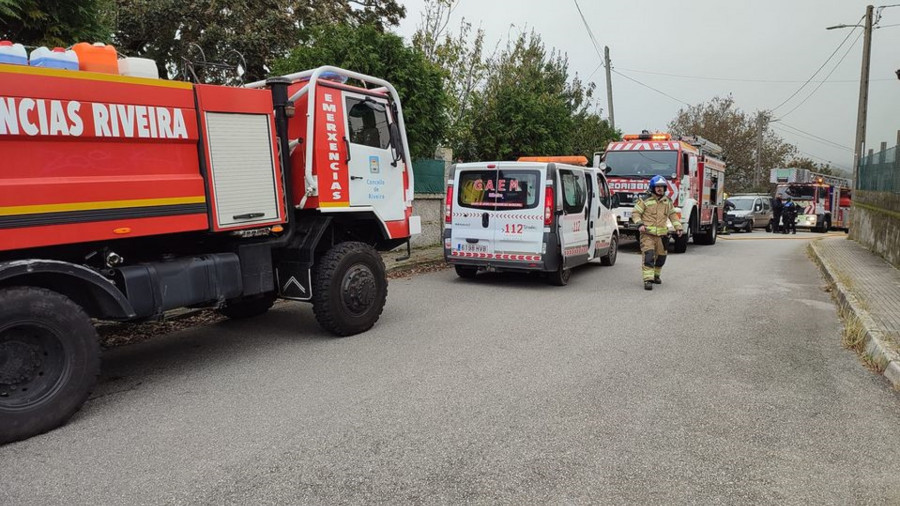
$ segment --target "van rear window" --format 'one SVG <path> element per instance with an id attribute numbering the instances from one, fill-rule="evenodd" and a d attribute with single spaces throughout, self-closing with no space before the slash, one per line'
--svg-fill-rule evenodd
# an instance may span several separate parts
<path id="1" fill-rule="evenodd" d="M 460 173 L 459 180 L 458 205 L 466 207 L 487 210 L 522 209 L 534 208 L 538 205 L 539 185 L 541 181 L 541 172 L 531 170 L 489 170 L 467 170 Z"/>

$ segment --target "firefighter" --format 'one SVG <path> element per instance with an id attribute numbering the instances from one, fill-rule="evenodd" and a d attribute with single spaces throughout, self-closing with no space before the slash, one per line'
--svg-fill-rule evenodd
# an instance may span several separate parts
<path id="1" fill-rule="evenodd" d="M 793 202 L 791 196 L 787 196 L 782 212 L 782 218 L 783 222 L 782 231 L 783 234 L 788 234 L 789 230 L 791 234 L 796 234 L 796 219 L 799 213 L 798 206 Z"/>
<path id="2" fill-rule="evenodd" d="M 683 234 L 683 229 L 672 202 L 666 195 L 668 185 L 666 179 L 660 175 L 656 175 L 650 180 L 647 193 L 634 205 L 632 219 L 639 226 L 640 236 L 640 247 L 642 254 L 642 276 L 645 290 L 653 290 L 653 284 L 661 284 L 660 273 L 666 260 L 668 237 L 667 219 L 671 221 L 679 237 Z"/>
<path id="3" fill-rule="evenodd" d="M 781 223 L 781 219 L 784 206 L 781 195 L 776 195 L 772 206 L 773 214 L 771 229 L 772 233 L 777 233 L 780 229 Z"/>

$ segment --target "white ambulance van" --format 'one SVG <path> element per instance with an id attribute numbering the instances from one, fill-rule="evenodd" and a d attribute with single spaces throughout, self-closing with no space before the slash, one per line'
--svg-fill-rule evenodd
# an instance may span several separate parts
<path id="1" fill-rule="evenodd" d="M 544 271 L 551 283 L 562 286 L 568 283 L 573 268 L 599 258 L 602 265 L 613 265 L 616 260 L 619 236 L 611 194 L 604 174 L 599 169 L 553 161 L 559 159 L 587 163 L 583 157 L 535 157 L 512 162 L 481 162 L 454 165 L 447 185 L 444 235 L 444 255 L 447 262 L 453 264 L 459 277 L 473 278 L 481 271 Z"/>

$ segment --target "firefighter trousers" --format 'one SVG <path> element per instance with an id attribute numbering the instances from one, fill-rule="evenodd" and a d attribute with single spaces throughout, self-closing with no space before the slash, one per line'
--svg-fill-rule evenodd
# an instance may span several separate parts
<path id="1" fill-rule="evenodd" d="M 640 234 L 640 247 L 642 255 L 642 280 L 649 281 L 660 276 L 661 270 L 666 260 L 667 252 L 668 236 L 657 236 L 646 233 Z"/>

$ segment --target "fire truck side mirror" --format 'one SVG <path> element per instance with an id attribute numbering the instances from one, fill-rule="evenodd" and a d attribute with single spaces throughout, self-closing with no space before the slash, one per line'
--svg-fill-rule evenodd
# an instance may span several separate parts
<path id="1" fill-rule="evenodd" d="M 609 173 L 611 169 L 605 162 L 600 162 L 598 166 L 601 171 L 605 174 Z"/>
<path id="2" fill-rule="evenodd" d="M 611 206 L 610 209 L 614 209 L 620 207 L 620 199 L 619 194 L 620 193 L 616 192 L 612 194 L 611 202 Z"/>
<path id="3" fill-rule="evenodd" d="M 393 158 L 392 165 L 396 166 L 397 161 L 402 160 L 405 154 L 401 133 L 397 122 L 391 123 L 389 128 L 390 138 L 390 142 L 393 152 Z"/>

